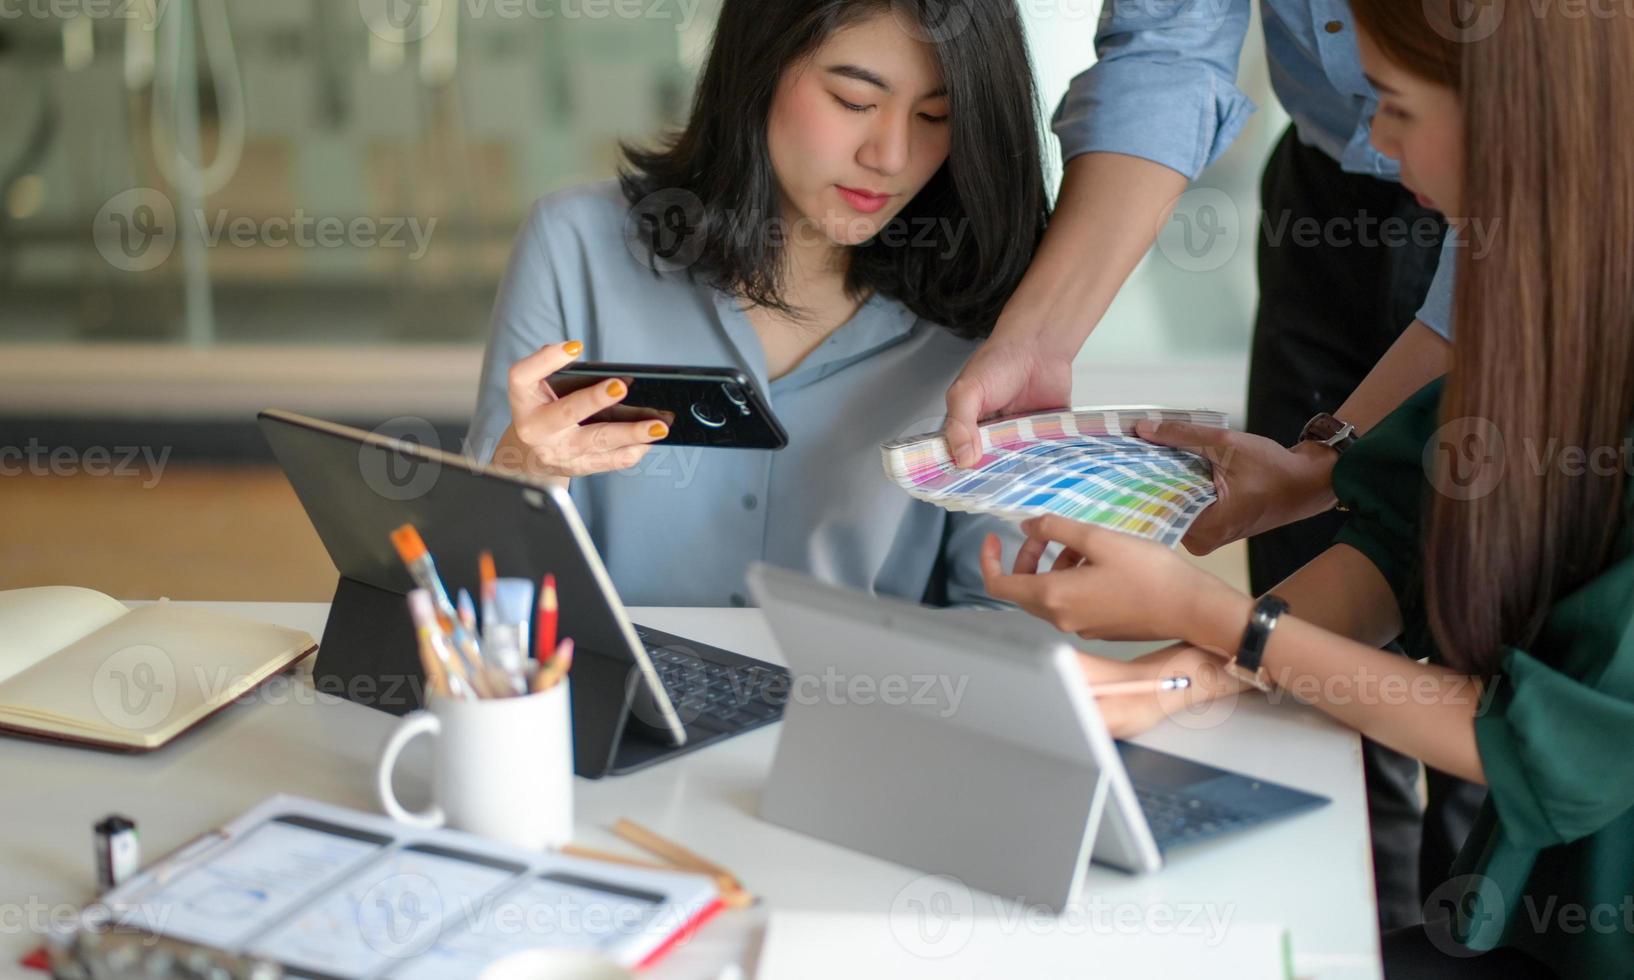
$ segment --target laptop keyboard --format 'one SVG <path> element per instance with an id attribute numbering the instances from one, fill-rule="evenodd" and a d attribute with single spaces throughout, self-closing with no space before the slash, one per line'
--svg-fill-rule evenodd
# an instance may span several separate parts
<path id="1" fill-rule="evenodd" d="M 789 690 L 789 675 L 785 669 L 768 664 L 730 666 L 710 661 L 670 646 L 648 647 L 648 655 L 681 721 L 689 728 L 698 723 L 722 731 L 742 731 L 780 718 Z"/>
<path id="2" fill-rule="evenodd" d="M 1136 786 L 1135 793 L 1155 840 L 1160 848 L 1222 833 L 1256 821 L 1253 816 L 1244 812 L 1184 794 L 1166 793 Z"/>

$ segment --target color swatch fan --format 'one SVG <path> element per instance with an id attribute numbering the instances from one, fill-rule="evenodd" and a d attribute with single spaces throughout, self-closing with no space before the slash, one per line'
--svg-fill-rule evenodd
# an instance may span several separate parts
<path id="1" fill-rule="evenodd" d="M 1186 422 L 1224 429 L 1226 417 L 1220 412 L 1140 407 L 1057 410 L 998 420 L 980 425 L 981 461 L 972 469 L 955 468 L 941 432 L 925 433 L 881 445 L 886 475 L 914 496 L 952 510 L 994 514 L 1014 521 L 1049 512 L 1175 546 L 1198 514 L 1216 499 L 1210 462 L 1193 453 L 1152 444 L 1133 434 L 1138 420 Z"/>

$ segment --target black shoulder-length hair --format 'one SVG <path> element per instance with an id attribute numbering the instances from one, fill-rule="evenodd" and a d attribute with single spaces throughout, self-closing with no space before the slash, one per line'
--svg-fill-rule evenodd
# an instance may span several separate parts
<path id="1" fill-rule="evenodd" d="M 766 125 L 781 75 L 836 31 L 872 14 L 894 12 L 909 31 L 932 45 L 946 84 L 951 131 L 949 157 L 917 195 L 871 239 L 852 247 L 845 288 L 857 297 L 871 290 L 901 302 L 916 314 L 965 336 L 985 337 L 1031 261 L 1049 216 L 1040 144 L 1039 108 L 1024 36 L 1014 0 L 725 0 L 686 126 L 655 149 L 621 146 L 627 162 L 620 170 L 621 189 L 636 211 L 662 201 L 669 215 L 631 214 L 643 226 L 674 228 L 675 197 L 686 199 L 687 270 L 694 277 L 760 305 L 799 315 L 781 297 L 782 257 L 779 236 L 766 233 L 781 217 L 779 189 L 770 160 Z M 659 266 L 656 238 L 646 242 L 655 273 Z"/>

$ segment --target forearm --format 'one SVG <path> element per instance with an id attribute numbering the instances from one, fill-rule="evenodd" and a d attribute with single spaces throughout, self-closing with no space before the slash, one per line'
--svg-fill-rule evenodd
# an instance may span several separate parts
<path id="1" fill-rule="evenodd" d="M 1466 674 L 1366 646 L 1293 618 L 1278 624 L 1267 647 L 1264 662 L 1277 686 L 1308 702 L 1364 736 L 1457 777 L 1484 785 L 1485 779 L 1475 737 L 1474 718 L 1482 693 L 1482 682 Z"/>
<path id="2" fill-rule="evenodd" d="M 1451 345 L 1422 322 L 1415 321 L 1397 340 L 1334 414 L 1339 420 L 1355 425 L 1358 434 L 1365 434 L 1409 397 L 1450 368 Z M 1290 496 L 1291 504 L 1283 514 L 1285 524 L 1331 510 L 1337 504 L 1332 483 L 1332 470 L 1338 459 L 1338 452 L 1317 443 L 1309 442 L 1292 446 L 1292 451 L 1302 457 L 1296 492 Z"/>
<path id="3" fill-rule="evenodd" d="M 1295 572 L 1271 591 L 1283 598 L 1306 623 L 1375 648 L 1391 641 L 1401 632 L 1400 608 L 1383 577 L 1361 553 L 1346 545 L 1334 545 Z M 1182 674 L 1192 679 L 1192 686 L 1177 699 L 1194 706 L 1220 697 L 1242 692 L 1250 688 L 1224 671 L 1223 663 L 1235 654 L 1248 619 L 1245 612 L 1235 637 L 1224 635 L 1214 651 L 1185 645 L 1165 648 L 1137 658 L 1151 667 L 1154 677 Z M 1237 600 L 1245 598 L 1232 591 Z"/>
<path id="4" fill-rule="evenodd" d="M 1450 343 L 1421 321 L 1415 320 L 1394 343 L 1334 415 L 1340 419 L 1355 425 L 1360 432 L 1367 432 L 1404 401 L 1431 381 L 1447 373 L 1451 366 L 1452 348 Z"/>
<path id="5" fill-rule="evenodd" d="M 1161 226 L 1189 182 L 1182 174 L 1160 163 L 1116 153 L 1095 152 L 1078 155 L 1068 162 L 1052 220 L 1032 263 L 995 328 L 994 338 L 1045 346 L 1067 359 L 1074 357 L 1136 265 L 1151 246 Z"/>
<path id="6" fill-rule="evenodd" d="M 1277 687 L 1313 705 L 1363 735 L 1455 776 L 1482 784 L 1484 776 L 1475 739 L 1473 720 L 1483 690 L 1479 681 L 1467 675 L 1379 650 L 1371 641 L 1383 633 L 1399 629 L 1399 613 L 1390 599 L 1388 617 L 1363 611 L 1355 600 L 1325 600 L 1315 591 L 1322 583 L 1316 576 L 1296 584 L 1297 574 L 1276 591 L 1290 600 L 1290 612 L 1281 617 L 1266 646 L 1262 664 Z M 1253 599 L 1220 591 L 1195 616 L 1192 642 L 1202 647 L 1234 651 L 1251 614 Z M 1362 641 L 1324 627 L 1323 622 L 1370 635 Z M 1349 551 L 1356 562 L 1367 563 L 1355 550 L 1338 545 L 1323 556 Z M 1369 594 L 1374 591 L 1364 578 L 1350 581 Z M 1329 570 L 1339 572 L 1344 567 L 1337 560 Z M 1374 571 L 1380 589 L 1384 580 Z"/>

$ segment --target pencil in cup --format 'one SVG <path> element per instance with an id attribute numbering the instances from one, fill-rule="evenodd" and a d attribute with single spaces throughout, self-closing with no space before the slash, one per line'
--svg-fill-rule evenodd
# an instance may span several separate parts
<path id="1" fill-rule="evenodd" d="M 408 593 L 409 608 L 416 627 L 421 661 L 429 689 L 446 696 L 470 699 L 478 695 L 467 672 L 462 658 L 449 647 L 446 635 L 438 621 L 431 595 L 426 589 L 416 589 Z"/>
<path id="2" fill-rule="evenodd" d="M 433 605 L 439 627 L 451 635 L 452 647 L 458 656 L 465 658 L 467 671 L 481 694 L 484 685 L 480 676 L 484 673 L 480 647 L 475 636 L 465 627 L 436 570 L 435 564 L 420 534 L 412 524 L 404 524 L 391 533 L 391 540 L 406 568 L 417 585 L 428 592 Z"/>
<path id="3" fill-rule="evenodd" d="M 572 638 L 564 638 L 558 645 L 555 652 L 548 661 L 540 665 L 534 675 L 531 687 L 532 692 L 536 693 L 548 690 L 561 683 L 570 669 L 573 658 L 574 644 Z"/>

